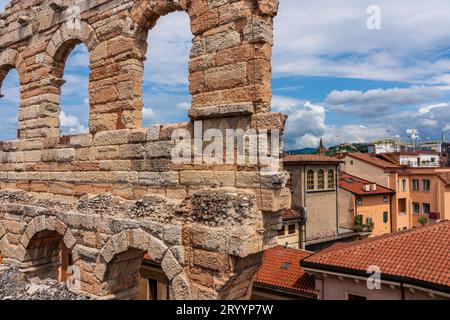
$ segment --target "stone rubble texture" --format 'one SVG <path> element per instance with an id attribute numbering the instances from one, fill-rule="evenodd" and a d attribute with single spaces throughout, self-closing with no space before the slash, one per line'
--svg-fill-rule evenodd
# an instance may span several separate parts
<path id="1" fill-rule="evenodd" d="M 99 299 L 131 299 L 137 295 L 137 276 L 144 254 L 149 254 L 162 268 L 170 282 L 170 299 L 249 299 L 255 273 L 261 262 L 263 250 L 273 245 L 282 208 L 290 207 L 290 191 L 285 187 L 286 175 L 282 170 L 269 176 L 261 175 L 261 168 L 255 165 L 236 165 L 176 164 L 171 159 L 171 133 L 178 128 L 185 128 L 193 135 L 193 120 L 203 120 L 203 132 L 208 128 L 254 130 L 275 129 L 284 130 L 285 115 L 270 112 L 271 53 L 273 40 L 272 25 L 279 4 L 276 0 L 12 0 L 0 17 L 0 84 L 10 69 L 16 68 L 20 79 L 20 95 L 18 140 L 0 142 L 0 253 L 4 263 L 15 265 L 31 276 L 54 276 L 58 266 L 61 242 L 72 252 L 75 266 L 81 271 L 80 292 Z M 148 48 L 147 34 L 160 17 L 174 11 L 184 11 L 189 15 L 193 37 L 189 66 L 189 76 L 192 105 L 189 111 L 190 122 L 141 128 L 143 67 Z M 75 45 L 83 43 L 88 47 L 90 62 L 89 93 L 89 133 L 60 137 L 60 96 L 65 60 Z M 80 8 L 80 28 L 71 28 L 74 5 Z"/>

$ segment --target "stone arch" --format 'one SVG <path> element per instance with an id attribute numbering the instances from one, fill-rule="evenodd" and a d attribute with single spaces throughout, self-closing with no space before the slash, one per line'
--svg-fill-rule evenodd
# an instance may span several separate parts
<path id="1" fill-rule="evenodd" d="M 49 122 L 57 124 L 56 132 L 60 133 L 59 120 L 61 109 L 61 88 L 64 83 L 63 77 L 66 61 L 70 54 L 77 45 L 81 44 L 85 45 L 89 53 L 89 58 L 91 62 L 91 56 L 99 42 L 94 30 L 89 24 L 84 21 L 80 21 L 80 28 L 69 28 L 67 24 L 62 24 L 59 28 L 53 35 L 46 49 L 47 59 L 48 66 L 50 70 L 50 88 L 49 92 L 53 93 L 54 97 L 47 103 L 52 105 L 51 109 L 55 111 L 52 115 L 55 119 Z"/>
<path id="2" fill-rule="evenodd" d="M 95 277 L 101 282 L 108 284 L 114 282 L 114 286 L 102 294 L 121 294 L 117 291 L 127 291 L 132 287 L 137 285 L 137 277 L 135 277 L 136 283 L 129 283 L 129 276 L 134 276 L 138 272 L 145 253 L 149 254 L 153 260 L 161 263 L 161 268 L 167 277 L 171 285 L 170 293 L 172 298 L 178 299 L 191 297 L 189 282 L 185 274 L 183 267 L 173 253 L 164 242 L 141 229 L 129 229 L 112 236 L 103 247 L 99 253 L 94 273 Z M 121 270 L 121 274 L 117 281 L 116 271 L 114 268 L 114 264 L 122 263 L 127 262 L 127 267 L 121 266 L 116 269 Z M 129 269 L 131 264 L 131 270 Z"/>
<path id="3" fill-rule="evenodd" d="M 68 249 L 72 249 L 76 244 L 76 240 L 70 229 L 68 229 L 65 223 L 61 221 L 58 217 L 54 216 L 48 216 L 42 215 L 32 219 L 28 224 L 20 241 L 20 244 L 25 248 L 27 248 L 31 239 L 38 233 L 44 231 L 54 231 L 59 234 L 62 238 L 63 242 Z"/>
<path id="4" fill-rule="evenodd" d="M 23 251 L 23 255 L 20 259 L 20 264 L 24 271 L 28 273 L 30 277 L 50 277 L 56 279 L 61 278 L 65 271 L 64 262 L 68 253 L 74 246 L 76 241 L 72 233 L 62 221 L 55 216 L 48 216 L 42 215 L 32 219 L 28 224 L 20 241 L 19 246 Z"/>
<path id="5" fill-rule="evenodd" d="M 4 97 L 1 92 L 2 84 L 5 78 L 12 69 L 16 69 L 19 76 L 19 81 L 22 85 L 22 80 L 24 73 L 24 68 L 23 59 L 18 51 L 11 49 L 7 49 L 0 53 L 0 98 Z"/>

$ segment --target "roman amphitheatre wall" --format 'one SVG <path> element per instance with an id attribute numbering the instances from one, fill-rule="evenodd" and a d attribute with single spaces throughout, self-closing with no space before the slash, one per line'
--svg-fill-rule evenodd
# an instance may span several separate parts
<path id="1" fill-rule="evenodd" d="M 0 142 L 0 252 L 5 263 L 13 263 L 37 277 L 56 273 L 60 248 L 70 251 L 80 276 L 77 289 L 99 298 L 133 298 L 136 294 L 136 276 L 144 254 L 158 262 L 170 282 L 170 297 L 174 299 L 233 299 L 249 297 L 253 278 L 260 263 L 262 251 L 274 242 L 280 209 L 290 206 L 290 192 L 285 187 L 286 176 L 280 167 L 263 174 L 261 164 L 247 163 L 233 164 L 178 163 L 173 161 L 173 131 L 182 128 L 193 138 L 184 142 L 195 146 L 195 121 L 202 121 L 201 134 L 214 127 L 224 133 L 228 129 L 257 130 L 280 130 L 279 141 L 282 145 L 285 116 L 270 112 L 272 25 L 278 6 L 277 0 L 171 0 L 12 0 L 0 17 L 0 84 L 10 69 L 17 69 L 20 81 L 17 140 Z M 147 34 L 160 17 L 174 11 L 185 11 L 189 15 L 193 37 L 189 66 L 189 77 L 192 102 L 189 122 L 141 128 L 143 67 L 147 51 Z M 60 136 L 60 97 L 65 62 L 72 49 L 80 42 L 88 47 L 90 64 L 89 91 L 89 133 L 67 136 Z"/>

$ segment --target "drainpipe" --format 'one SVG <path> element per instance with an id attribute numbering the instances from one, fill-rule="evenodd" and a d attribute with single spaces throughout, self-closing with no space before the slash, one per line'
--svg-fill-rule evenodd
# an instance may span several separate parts
<path id="1" fill-rule="evenodd" d="M 405 300 L 405 290 L 403 282 L 400 283 L 401 289 L 401 300 Z"/>
<path id="2" fill-rule="evenodd" d="M 336 198 L 336 233 L 338 237 L 339 235 L 339 222 L 340 224 L 339 215 L 340 212 L 339 207 L 339 174 L 341 167 L 341 165 L 338 165 L 337 168 L 335 175 L 335 180 Z"/>
<path id="3" fill-rule="evenodd" d="M 306 194 L 307 196 L 306 187 L 306 168 L 304 164 L 303 166 L 303 179 L 301 180 L 303 192 L 303 196 L 302 203 L 301 203 L 304 208 L 306 208 Z M 301 244 L 300 246 L 302 250 L 305 250 L 306 248 L 306 231 L 307 225 L 306 227 L 307 222 L 307 220 L 305 224 L 304 222 L 301 226 Z"/>
<path id="4" fill-rule="evenodd" d="M 389 214 L 390 218 L 390 233 L 394 232 L 393 227 L 393 202 L 392 200 L 394 196 L 392 193 L 390 196 L 390 216 Z"/>

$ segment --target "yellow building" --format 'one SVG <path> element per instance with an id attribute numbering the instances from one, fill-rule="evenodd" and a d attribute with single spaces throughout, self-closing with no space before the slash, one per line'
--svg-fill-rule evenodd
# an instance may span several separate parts
<path id="1" fill-rule="evenodd" d="M 371 232 L 371 236 L 376 236 L 385 234 L 391 232 L 391 200 L 396 192 L 392 190 L 381 186 L 373 182 L 348 174 L 344 172 L 340 172 L 339 177 L 339 185 L 340 189 L 339 196 L 340 227 L 345 228 L 351 228 L 359 232 L 367 231 Z"/>
<path id="2" fill-rule="evenodd" d="M 423 219 L 422 223 L 427 221 L 433 223 L 443 220 L 450 219 L 450 168 L 446 167 L 438 167 L 434 168 L 424 167 L 408 167 L 399 165 L 381 158 L 375 155 L 356 153 L 354 154 L 348 154 L 343 158 L 345 172 L 374 182 L 386 188 L 392 189 L 396 192 L 392 200 L 392 231 L 404 230 L 421 225 L 420 220 Z"/>

